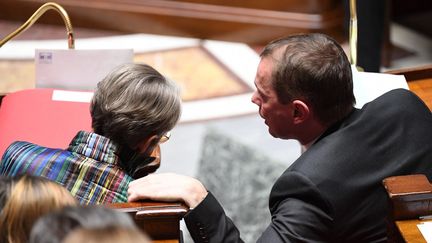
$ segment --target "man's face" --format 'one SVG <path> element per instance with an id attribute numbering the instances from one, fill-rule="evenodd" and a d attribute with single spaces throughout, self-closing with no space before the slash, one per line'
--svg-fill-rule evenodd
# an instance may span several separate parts
<path id="1" fill-rule="evenodd" d="M 265 120 L 265 124 L 269 127 L 269 132 L 273 137 L 286 139 L 293 138 L 293 109 L 291 103 L 286 104 L 282 104 L 278 102 L 277 96 L 271 84 L 272 74 L 274 64 L 271 57 L 265 57 L 260 62 L 255 79 L 256 90 L 253 94 L 251 99 L 259 108 L 259 115 Z"/>

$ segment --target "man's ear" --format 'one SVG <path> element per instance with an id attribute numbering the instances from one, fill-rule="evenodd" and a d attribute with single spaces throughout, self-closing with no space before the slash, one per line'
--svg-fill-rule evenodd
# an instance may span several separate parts
<path id="1" fill-rule="evenodd" d="M 143 152 L 149 153 L 153 152 L 148 150 L 153 150 L 154 149 L 149 147 L 154 147 L 158 142 L 160 138 L 160 137 L 156 135 L 152 135 L 147 139 L 138 144 L 137 149 L 140 153 L 145 153 Z"/>
<path id="2" fill-rule="evenodd" d="M 308 105 L 304 102 L 300 100 L 294 100 L 293 102 L 292 100 L 293 112 L 293 120 L 294 124 L 299 124 L 303 122 L 309 118 L 311 114 L 311 111 Z"/>

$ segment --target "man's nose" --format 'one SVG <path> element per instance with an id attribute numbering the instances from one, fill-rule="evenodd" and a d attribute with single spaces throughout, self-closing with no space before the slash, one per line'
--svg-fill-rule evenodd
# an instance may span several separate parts
<path id="1" fill-rule="evenodd" d="M 259 106 L 260 104 L 259 98 L 258 98 L 256 93 L 258 92 L 254 92 L 251 98 L 251 102 Z"/>

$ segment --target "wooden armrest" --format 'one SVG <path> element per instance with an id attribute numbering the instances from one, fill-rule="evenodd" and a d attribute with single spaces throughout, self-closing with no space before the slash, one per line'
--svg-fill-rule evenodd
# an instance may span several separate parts
<path id="1" fill-rule="evenodd" d="M 154 240 L 178 239 L 181 237 L 180 228 L 180 221 L 189 210 L 184 203 L 176 202 L 166 202 L 144 201 L 139 202 L 119 203 L 106 204 L 107 207 L 127 213 L 133 218 L 138 227 L 151 237 Z"/>
<path id="2" fill-rule="evenodd" d="M 394 220 L 410 219 L 417 218 L 421 216 L 430 215 L 432 214 L 432 186 L 425 175 L 421 174 L 414 175 L 410 175 L 389 177 L 383 180 L 383 184 L 389 196 L 392 216 Z"/>

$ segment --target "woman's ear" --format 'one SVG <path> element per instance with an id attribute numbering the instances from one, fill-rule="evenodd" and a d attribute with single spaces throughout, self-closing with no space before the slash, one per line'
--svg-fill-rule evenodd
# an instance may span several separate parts
<path id="1" fill-rule="evenodd" d="M 151 153 L 155 145 L 157 145 L 159 141 L 160 137 L 161 136 L 153 135 L 138 144 L 137 149 L 140 153 Z"/>
<path id="2" fill-rule="evenodd" d="M 308 119 L 311 115 L 311 111 L 308 105 L 304 102 L 300 100 L 294 100 L 293 102 L 292 100 L 293 112 L 293 120 L 294 124 L 298 124 L 302 123 Z"/>

